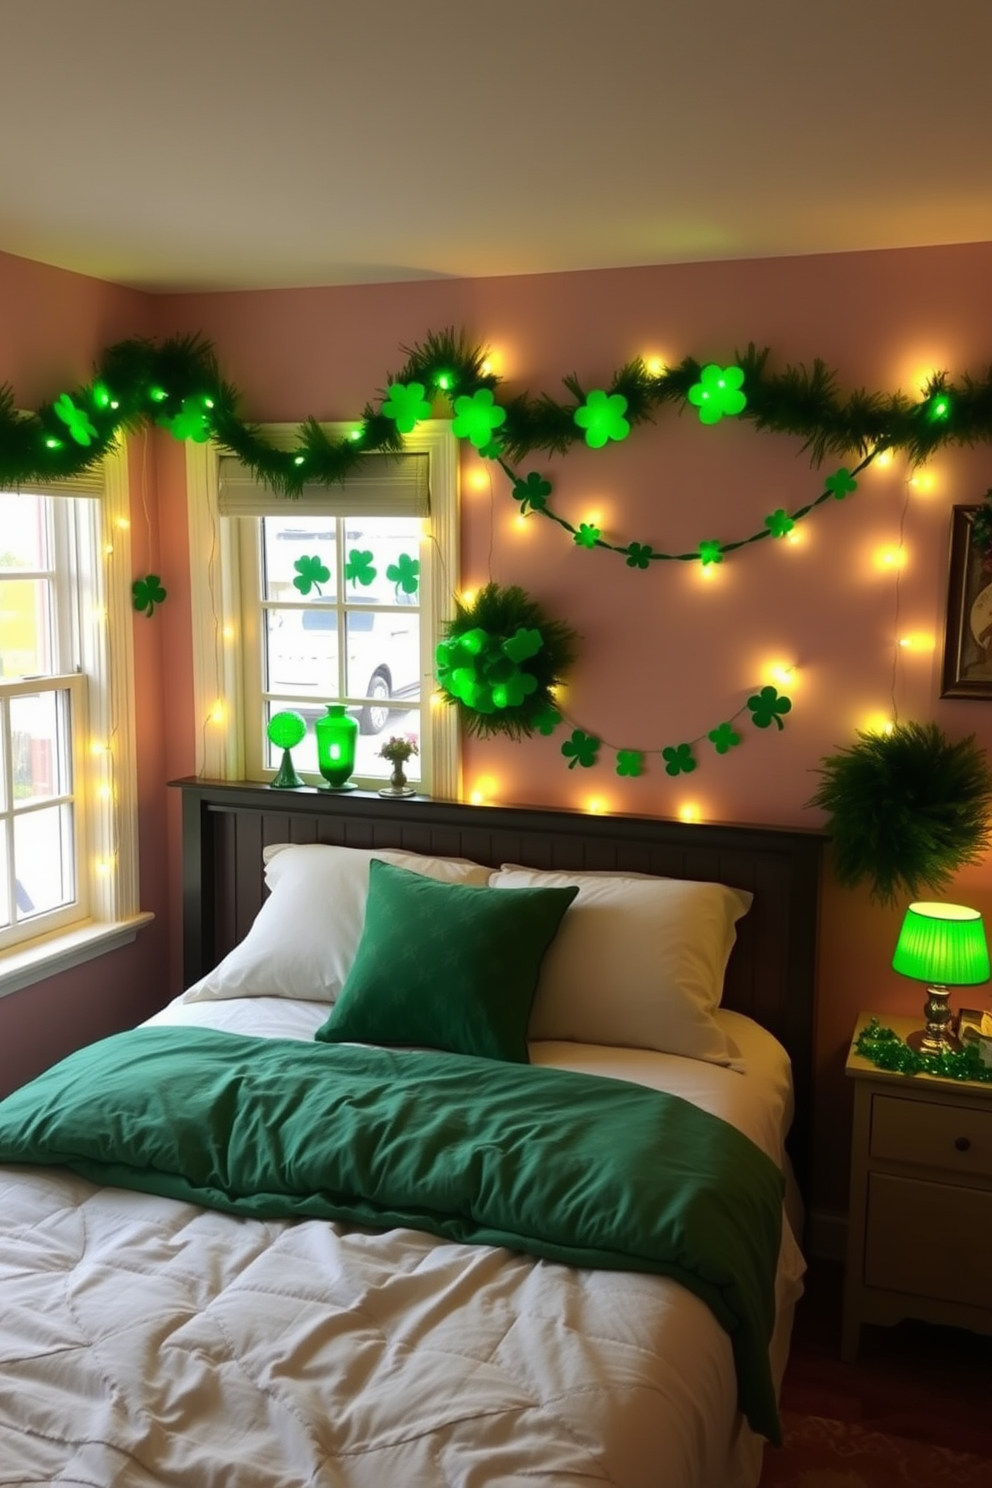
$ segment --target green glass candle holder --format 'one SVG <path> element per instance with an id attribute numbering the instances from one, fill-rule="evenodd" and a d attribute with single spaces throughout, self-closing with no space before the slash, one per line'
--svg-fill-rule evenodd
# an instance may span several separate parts
<path id="1" fill-rule="evenodd" d="M 358 730 L 358 722 L 348 715 L 343 704 L 328 705 L 326 715 L 316 720 L 314 724 L 317 742 L 318 767 L 329 789 L 350 789 L 349 779 L 355 769 L 355 755 Z"/>
<path id="2" fill-rule="evenodd" d="M 292 710 L 282 710 L 270 718 L 267 728 L 267 736 L 275 746 L 283 750 L 282 761 L 278 772 L 270 783 L 270 788 L 281 789 L 295 789 L 303 786 L 304 782 L 295 770 L 290 751 L 304 738 L 306 731 L 306 721 L 300 713 Z"/>

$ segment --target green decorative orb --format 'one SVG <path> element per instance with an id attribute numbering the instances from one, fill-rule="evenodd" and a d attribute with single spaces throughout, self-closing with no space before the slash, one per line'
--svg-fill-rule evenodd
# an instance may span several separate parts
<path id="1" fill-rule="evenodd" d="M 270 718 L 267 728 L 267 735 L 270 741 L 279 748 L 290 749 L 298 745 L 305 735 L 307 727 L 306 720 L 300 713 L 293 710 L 284 710 L 275 714 Z"/>

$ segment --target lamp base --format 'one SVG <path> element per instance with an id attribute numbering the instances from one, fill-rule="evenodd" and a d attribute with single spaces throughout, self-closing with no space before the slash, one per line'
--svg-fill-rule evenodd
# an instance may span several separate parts
<path id="1" fill-rule="evenodd" d="M 952 1017 L 948 1004 L 948 989 L 946 985 L 936 983 L 928 986 L 927 997 L 924 1007 L 925 1027 L 921 1030 L 916 1030 L 908 1036 L 906 1042 L 915 1052 L 925 1055 L 937 1055 L 960 1050 L 960 1044 L 951 1028 Z"/>
<path id="2" fill-rule="evenodd" d="M 962 1045 L 956 1036 L 946 1031 L 942 1031 L 939 1036 L 931 1034 L 929 1029 L 915 1030 L 906 1037 L 905 1043 L 916 1052 L 923 1055 L 938 1055 L 948 1052 L 960 1052 Z"/>

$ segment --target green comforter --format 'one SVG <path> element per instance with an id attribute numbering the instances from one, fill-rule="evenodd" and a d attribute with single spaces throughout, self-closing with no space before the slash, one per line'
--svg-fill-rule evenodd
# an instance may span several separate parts
<path id="1" fill-rule="evenodd" d="M 682 1099 L 623 1081 L 454 1055 L 249 1037 L 202 1029 L 150 1027 L 119 1034 L 82 1049 L 0 1103 L 0 1162 L 65 1165 L 94 1182 L 146 1191 L 246 1216 L 338 1219 L 377 1229 L 408 1225 L 456 1241 L 507 1247 L 575 1266 L 651 1272 L 674 1278 L 705 1301 L 732 1339 L 741 1408 L 754 1428 L 776 1442 L 780 1434 L 767 1350 L 774 1319 L 774 1279 L 780 1239 L 782 1176 L 773 1163 L 737 1130 Z"/>

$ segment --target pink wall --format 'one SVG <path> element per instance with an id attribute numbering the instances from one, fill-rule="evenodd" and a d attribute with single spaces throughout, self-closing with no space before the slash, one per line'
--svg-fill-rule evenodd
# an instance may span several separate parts
<path id="1" fill-rule="evenodd" d="M 729 559 L 708 583 L 695 565 L 658 565 L 632 572 L 617 555 L 577 551 L 556 525 L 534 517 L 519 531 L 503 477 L 489 483 L 471 454 L 463 459 L 463 585 L 518 582 L 583 636 L 566 707 L 577 723 L 617 745 L 655 749 L 703 734 L 741 705 L 773 658 L 797 662 L 793 712 L 782 735 L 744 725 L 744 745 L 723 759 L 701 746 L 699 770 L 684 784 L 655 769 L 639 780 L 618 780 L 609 757 L 594 771 L 568 771 L 559 753 L 560 739 L 465 745 L 465 783 L 497 800 L 584 808 L 595 794 L 608 809 L 668 816 L 690 801 L 709 819 L 817 827 L 821 820 L 807 808 L 821 757 L 852 742 L 855 729 L 896 708 L 900 719 L 936 719 L 953 739 L 972 732 L 992 747 L 992 704 L 939 700 L 939 648 L 896 652 L 897 634 L 941 635 L 950 507 L 979 500 L 992 481 L 992 456 L 982 448 L 941 454 L 932 464 L 930 489 L 908 487 L 905 463 L 866 474 L 855 496 L 826 506 L 803 527 L 800 545 L 764 541 Z M 749 340 L 771 348 L 771 367 L 821 358 L 836 368 L 841 388 L 914 389 L 919 370 L 984 371 L 989 357 L 992 244 L 954 248 L 500 279 L 148 299 L 20 264 L 22 304 L 12 329 L 0 319 L 0 369 L 28 404 L 81 374 L 100 345 L 130 331 L 201 332 L 214 341 L 223 373 L 243 391 L 245 415 L 261 420 L 354 418 L 429 331 L 454 325 L 491 348 L 508 389 L 562 394 L 561 376 L 573 372 L 591 389 L 636 354 L 729 361 Z M 704 430 L 690 414 L 665 413 L 619 448 L 524 464 L 552 475 L 556 505 L 574 522 L 596 509 L 607 537 L 682 551 L 708 536 L 728 540 L 758 531 L 768 511 L 805 505 L 822 487 L 797 441 L 730 424 Z M 878 909 L 864 893 L 841 890 L 828 876 L 824 892 L 817 1043 L 816 1205 L 844 1206 L 849 1095 L 839 1070 L 857 1010 L 916 1010 L 920 993 L 888 969 L 900 911 Z M 143 766 L 154 801 L 143 806 L 142 837 L 167 829 L 172 938 L 178 939 L 178 811 L 163 782 L 193 769 L 182 448 L 157 437 L 140 448 L 140 463 L 157 476 L 159 523 L 148 529 L 171 597 L 141 642 L 157 649 L 141 682 L 150 716 L 163 721 L 162 746 L 143 734 Z M 963 875 L 953 893 L 992 916 L 992 877 L 988 863 Z M 907 558 L 898 581 L 875 561 L 880 547 L 897 544 L 901 530 Z M 70 303 L 69 329 L 47 307 L 55 292 Z M 6 1002 L 34 1006 L 28 992 Z"/>

